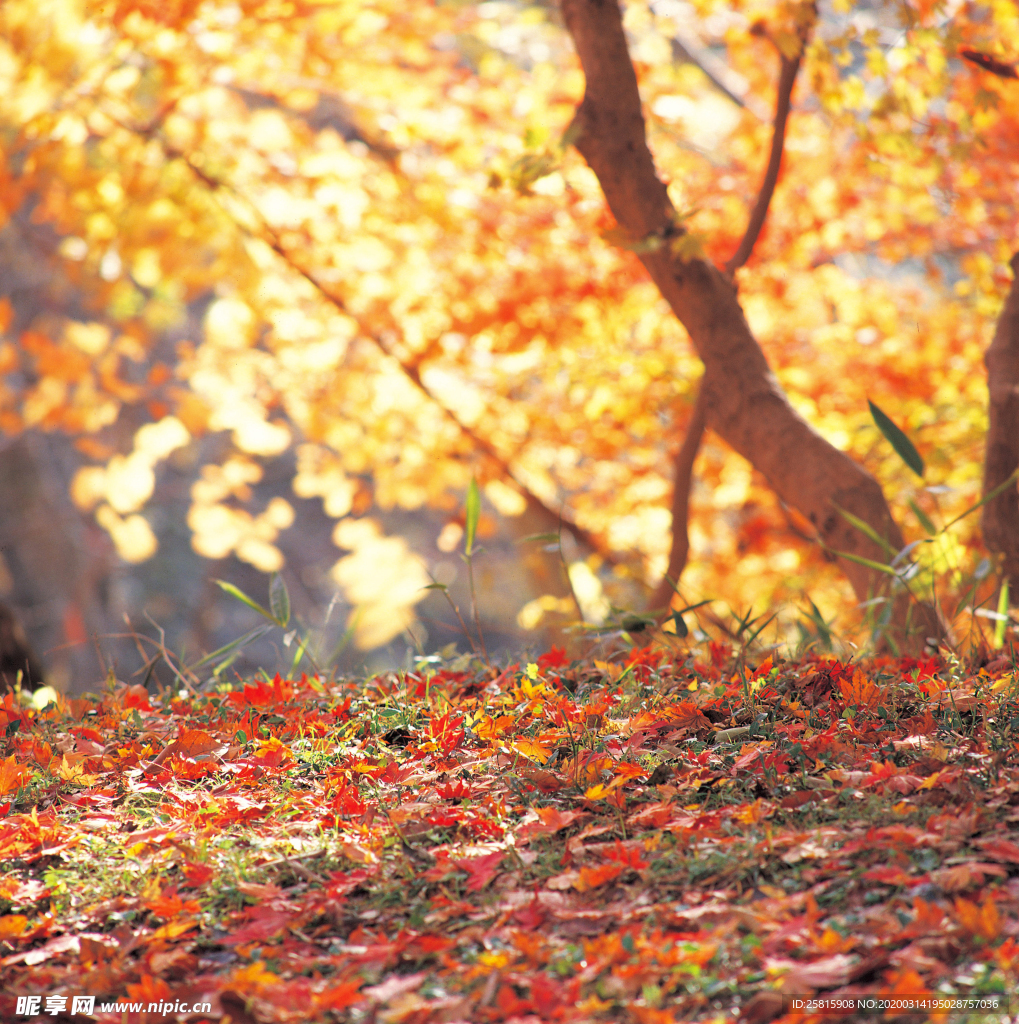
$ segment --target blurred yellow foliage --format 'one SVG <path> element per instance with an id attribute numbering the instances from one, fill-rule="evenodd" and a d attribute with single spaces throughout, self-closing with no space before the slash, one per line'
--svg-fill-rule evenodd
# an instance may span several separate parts
<path id="1" fill-rule="evenodd" d="M 196 551 L 212 559 L 232 554 L 268 571 L 283 563 L 276 541 L 294 514 L 281 494 L 259 514 L 246 509 L 264 462 L 296 448 L 295 496 L 320 498 L 348 554 L 333 566 L 332 577 L 358 607 L 357 644 L 380 644 L 409 625 L 428 577 L 421 559 L 362 515 L 363 476 L 379 509 L 450 508 L 474 474 L 501 516 L 521 516 L 532 499 L 566 512 L 652 584 L 668 563 L 672 458 L 688 422 L 700 369 L 684 334 L 633 253 L 604 241 L 612 227 L 596 179 L 575 151 L 557 148 L 583 94 L 584 80 L 563 30 L 537 6 L 343 1 L 303 5 L 6 0 L 0 11 L 0 218 L 54 231 L 52 264 L 81 305 L 20 322 L 10 299 L 0 299 L 0 332 L 18 325 L 20 344 L 0 346 L 0 430 L 62 430 L 94 440 L 71 494 L 109 532 L 124 559 L 139 562 L 157 549 L 144 515 L 163 459 L 214 431 L 229 434 L 231 450 L 196 468 L 188 522 Z M 978 496 L 986 411 L 979 363 L 1009 280 L 1002 267 L 1015 247 L 1016 89 L 954 62 L 954 35 L 1019 51 L 1019 23 L 1011 7 L 979 4 L 945 24 L 922 13 L 886 47 L 893 14 L 865 8 L 876 29 L 861 41 L 834 17 L 808 51 L 788 134 L 782 177 L 751 264 L 738 273 L 741 303 L 793 405 L 823 434 L 875 472 L 911 533 L 910 498 L 947 520 Z M 759 108 L 775 94 L 775 57 L 757 22 L 783 45 L 796 38 L 792 7 L 765 0 L 744 6 L 704 0 L 694 30 L 724 53 L 738 105 L 673 55 L 676 12 L 626 7 L 654 157 L 707 258 L 722 264 L 738 246 L 772 131 Z M 686 593 L 759 608 L 812 595 L 823 614 L 850 613 L 847 589 L 759 475 L 709 435 L 696 462 Z M 866 412 L 870 396 L 915 438 L 941 494 L 915 491 Z M 598 622 L 620 581 L 577 560 L 569 573 L 586 617 Z M 102 457 L 104 433 L 128 406 L 148 409 L 153 423 L 135 432 L 133 448 Z M 959 566 L 978 546 L 974 516 L 931 559 Z M 542 596 L 519 613 L 528 628 L 552 610 L 574 616 L 572 601 Z M 439 548 L 459 544 L 451 523 Z"/>

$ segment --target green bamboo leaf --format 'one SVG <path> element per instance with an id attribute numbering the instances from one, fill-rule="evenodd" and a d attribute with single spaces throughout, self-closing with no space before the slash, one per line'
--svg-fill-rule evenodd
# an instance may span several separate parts
<path id="1" fill-rule="evenodd" d="M 267 619 L 275 623 L 277 621 L 273 613 L 263 607 L 245 594 L 238 588 L 232 584 L 219 579 L 214 579 L 214 582 L 226 592 Z"/>
<path id="2" fill-rule="evenodd" d="M 879 563 L 864 557 L 845 552 L 836 551 L 832 551 L 833 554 L 896 578 L 900 577 L 900 573 L 890 566 L 886 564 Z"/>
<path id="3" fill-rule="evenodd" d="M 889 557 L 894 557 L 896 553 L 895 549 L 887 540 L 883 538 L 866 522 L 845 510 L 833 502 L 834 506 L 841 516 L 852 525 L 858 529 L 879 546 L 883 548 Z"/>
<path id="4" fill-rule="evenodd" d="M 987 494 L 979 501 L 949 522 L 943 529 L 947 531 L 950 527 L 998 496 L 1011 486 L 1015 485 L 1017 479 L 1019 479 L 1019 469 L 1017 469 L 1002 483 Z"/>
<path id="5" fill-rule="evenodd" d="M 675 593 L 680 594 L 679 589 L 677 583 L 670 577 L 667 574 L 663 577 Z"/>
<path id="6" fill-rule="evenodd" d="M 247 633 L 213 652 L 187 667 L 192 670 L 196 669 L 210 663 L 217 661 L 251 641 L 267 633 L 272 627 L 268 625 L 259 625 Z"/>
<path id="7" fill-rule="evenodd" d="M 996 623 L 994 634 L 994 648 L 1000 648 L 1004 645 L 1005 635 L 1008 623 L 1009 595 L 1009 583 L 1007 578 L 1002 581 L 997 610 L 999 616 L 1001 616 Z"/>
<path id="8" fill-rule="evenodd" d="M 805 595 L 807 600 L 810 605 L 811 610 L 805 613 L 810 621 L 814 624 L 818 631 L 819 636 L 823 638 L 825 642 L 830 644 L 832 639 L 832 634 L 828 624 L 825 620 L 822 614 L 809 595 Z"/>
<path id="9" fill-rule="evenodd" d="M 922 459 L 913 444 L 902 430 L 876 405 L 868 399 L 868 403 L 874 422 L 896 452 L 915 473 L 922 478 L 924 473 L 924 464 Z"/>
<path id="10" fill-rule="evenodd" d="M 560 534 L 552 532 L 538 533 L 525 536 L 518 541 L 518 543 L 534 542 L 551 543 L 558 543 L 560 539 Z"/>
<path id="11" fill-rule="evenodd" d="M 936 536 L 938 531 L 930 519 L 918 505 L 914 499 L 910 497 L 908 504 L 916 516 L 922 527 L 929 536 Z"/>
<path id="12" fill-rule="evenodd" d="M 290 618 L 290 600 L 286 585 L 282 577 L 278 572 L 274 572 L 270 580 L 269 591 L 270 609 L 274 620 L 282 627 L 286 627 Z"/>
<path id="13" fill-rule="evenodd" d="M 467 492 L 466 501 L 465 542 L 465 554 L 471 556 L 475 536 L 480 514 L 480 494 L 475 477 L 473 476 Z"/>
<path id="14" fill-rule="evenodd" d="M 290 670 L 290 676 L 292 677 L 296 671 L 299 664 L 306 653 L 309 641 L 309 637 L 306 636 L 299 642 L 295 651 Z"/>
<path id="15" fill-rule="evenodd" d="M 895 556 L 890 563 L 893 568 L 897 567 L 903 560 L 907 558 L 914 549 L 920 545 L 932 543 L 932 539 L 924 538 L 912 542 L 903 547 Z"/>

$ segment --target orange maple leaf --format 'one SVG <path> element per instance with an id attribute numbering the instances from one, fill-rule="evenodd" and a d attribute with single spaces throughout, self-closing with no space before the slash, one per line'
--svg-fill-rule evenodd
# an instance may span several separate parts
<path id="1" fill-rule="evenodd" d="M 633 841 L 627 844 L 617 841 L 615 845 L 605 853 L 606 860 L 634 870 L 641 870 L 647 867 L 649 862 L 643 859 L 640 852 L 645 848 L 641 841 Z"/>
<path id="2" fill-rule="evenodd" d="M 619 864 L 602 864 L 594 866 L 584 866 L 580 870 L 578 879 L 574 883 L 574 888 L 581 893 L 603 885 L 619 876 L 626 868 Z"/>
<path id="3" fill-rule="evenodd" d="M 1001 916 L 993 899 L 988 895 L 981 906 L 960 897 L 955 900 L 954 913 L 961 925 L 971 934 L 978 936 L 987 941 L 992 941 L 1000 935 L 1002 924 Z"/>
<path id="4" fill-rule="evenodd" d="M 912 968 L 889 971 L 886 978 L 889 987 L 882 988 L 879 994 L 883 996 L 899 994 L 920 995 L 928 995 L 929 991 L 922 977 Z"/>
<path id="5" fill-rule="evenodd" d="M 683 729 L 689 731 L 696 731 L 711 728 L 711 721 L 704 715 L 696 704 L 689 701 L 678 703 L 671 712 L 670 716 L 678 729 Z"/>
<path id="6" fill-rule="evenodd" d="M 13 755 L 0 762 L 0 795 L 19 789 L 30 781 L 32 776 L 31 770 L 25 766 L 17 763 Z"/>
<path id="7" fill-rule="evenodd" d="M 861 670 L 857 667 L 851 681 L 840 679 L 838 683 L 839 689 L 846 704 L 851 707 L 874 710 L 883 702 L 886 692 L 886 688 L 880 688 L 866 678 Z"/>
<path id="8" fill-rule="evenodd" d="M 325 990 L 314 997 L 316 1005 L 323 1009 L 342 1010 L 364 999 L 360 991 L 363 981 L 359 978 L 342 982 Z"/>

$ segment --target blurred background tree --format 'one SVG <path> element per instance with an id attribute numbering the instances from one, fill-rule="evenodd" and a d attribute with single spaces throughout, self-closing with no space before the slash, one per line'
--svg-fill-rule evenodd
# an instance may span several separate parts
<path id="1" fill-rule="evenodd" d="M 565 137 L 586 83 L 556 5 L 495 1 L 472 3 L 9 0 L 0 10 L 0 328 L 3 589 L 59 687 L 77 691 L 138 664 L 128 633 L 166 627 L 169 646 L 198 656 L 241 633 L 248 615 L 210 582 L 223 576 L 258 597 L 266 572 L 282 569 L 298 613 L 334 640 L 353 632 L 342 663 L 396 664 L 413 641 L 430 650 L 457 639 L 429 573 L 467 602 L 459 551 L 465 486 L 476 475 L 484 493 L 478 587 L 492 648 L 543 644 L 578 611 L 555 553 L 513 542 L 562 522 L 571 587 L 588 622 L 645 603 L 670 561 L 672 466 L 693 414 L 702 365 L 641 263 L 640 241 L 619 231 L 593 173 Z M 735 273 L 745 317 L 797 413 L 877 477 L 908 539 L 924 517 L 951 517 L 980 496 L 987 403 L 980 363 L 1006 294 L 1016 237 L 1017 87 L 990 66 L 959 55 L 965 49 L 1004 65 L 1019 52 L 1016 11 L 991 3 L 821 3 L 805 45 L 793 33 L 802 4 L 660 0 L 625 5 L 625 24 L 655 162 L 696 252 L 721 267 L 738 251 L 769 159 L 782 53 L 802 53 L 780 176 L 750 262 Z M 761 474 L 710 431 L 694 463 L 684 599 L 786 609 L 772 628 L 788 636 L 806 595 L 847 631 L 860 617 L 851 587 L 816 544 L 812 525 L 776 497 Z M 928 464 L 924 486 L 916 487 L 869 417 L 868 396 L 906 428 Z M 951 575 L 983 556 L 977 523 L 970 520 L 924 555 Z"/>

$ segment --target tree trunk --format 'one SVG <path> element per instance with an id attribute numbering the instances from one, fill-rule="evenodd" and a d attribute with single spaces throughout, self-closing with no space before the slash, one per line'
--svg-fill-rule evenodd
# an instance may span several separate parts
<path id="1" fill-rule="evenodd" d="M 11 609 L 0 601 L 0 690 L 14 690 L 19 681 L 19 672 L 21 686 L 26 690 L 33 690 L 44 684 L 42 667 L 30 647 L 23 628 Z"/>
<path id="2" fill-rule="evenodd" d="M 792 409 L 751 332 L 739 304 L 734 286 L 722 271 L 702 260 L 681 258 L 672 245 L 684 232 L 663 183 L 658 177 L 647 144 L 638 88 L 616 0 L 562 0 L 562 11 L 586 75 L 586 93 L 573 121 L 574 144 L 597 175 L 609 206 L 619 225 L 636 241 L 659 240 L 657 249 L 642 252 L 640 259 L 688 333 L 704 365 L 705 424 L 761 471 L 780 497 L 803 513 L 827 548 L 885 563 L 883 550 L 838 514 L 837 506 L 864 520 L 897 551 L 905 545 L 876 480 L 851 458 L 828 443 Z M 912 608 L 913 635 L 907 635 L 909 597 L 897 597 L 892 632 L 899 646 L 920 649 L 928 636 L 942 637 L 945 631 L 932 607 L 921 605 Z M 889 592 L 890 577 L 847 559 L 837 560 L 861 601 Z"/>
<path id="3" fill-rule="evenodd" d="M 984 487 L 985 495 L 1002 485 L 1019 466 L 1019 253 L 1015 253 L 1010 263 L 1014 276 L 1012 286 L 997 324 L 993 340 L 985 355 L 989 395 L 989 424 L 986 445 Z M 1003 569 L 1013 595 L 1019 595 L 1019 490 L 1013 485 L 984 505 L 982 513 L 982 528 L 984 540 L 989 549 L 1004 556 Z"/>

